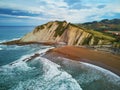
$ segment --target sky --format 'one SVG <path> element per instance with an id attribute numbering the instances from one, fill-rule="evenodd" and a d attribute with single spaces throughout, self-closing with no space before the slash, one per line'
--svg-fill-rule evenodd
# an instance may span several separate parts
<path id="1" fill-rule="evenodd" d="M 0 26 L 29 26 L 40 25 L 46 23 L 50 21 L 60 20 L 61 21 L 66 20 L 67 22 L 76 23 L 81 23 L 95 21 L 99 21 L 103 19 L 109 19 L 120 18 L 120 0 L 0 0 Z"/>

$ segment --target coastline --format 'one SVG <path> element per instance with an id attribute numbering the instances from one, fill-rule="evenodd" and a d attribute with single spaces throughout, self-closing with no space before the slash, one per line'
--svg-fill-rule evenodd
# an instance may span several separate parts
<path id="1" fill-rule="evenodd" d="M 53 61 L 55 61 L 55 58 L 60 57 L 62 57 L 70 59 L 74 61 L 79 61 L 89 63 L 94 65 L 99 66 L 105 69 L 109 70 L 114 73 L 120 76 L 120 56 L 111 54 L 112 53 L 108 53 L 99 51 L 92 50 L 88 48 L 79 47 L 75 46 L 63 46 L 65 47 L 60 47 L 52 49 L 46 52 L 46 53 L 43 57 L 47 58 Z"/>
<path id="2" fill-rule="evenodd" d="M 107 52 L 94 49 L 91 49 L 86 47 L 70 46 L 63 45 L 59 43 L 55 42 L 19 42 L 19 40 L 13 40 L 15 41 L 10 41 L 2 43 L 0 44 L 5 45 L 19 45 L 17 46 L 21 45 L 19 46 L 24 45 L 35 44 L 48 45 L 56 47 L 53 49 L 48 50 L 45 55 L 42 56 L 45 57 L 51 60 L 53 60 L 53 58 L 60 57 L 62 57 L 70 59 L 74 61 L 79 61 L 89 63 L 94 65 L 99 66 L 105 69 L 109 70 L 114 73 L 120 76 L 120 56 L 116 54 L 117 55 L 112 54 L 111 52 Z M 36 54 L 30 57 L 29 59 L 27 58 L 24 60 L 22 61 L 27 61 L 32 60 L 32 59 L 37 57 L 41 55 L 38 53 L 36 53 Z"/>

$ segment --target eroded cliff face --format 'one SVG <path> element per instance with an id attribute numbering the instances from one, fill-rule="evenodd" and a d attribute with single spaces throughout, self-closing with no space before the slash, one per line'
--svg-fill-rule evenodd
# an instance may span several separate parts
<path id="1" fill-rule="evenodd" d="M 61 22 L 59 21 L 55 21 L 53 22 L 49 22 L 46 24 L 39 26 L 38 26 L 31 32 L 27 34 L 22 38 L 21 37 L 20 42 L 63 42 L 67 44 L 68 45 L 78 45 L 76 46 L 83 45 L 90 45 L 105 44 L 110 44 L 111 42 L 107 40 L 103 40 L 99 38 L 94 37 L 94 35 L 88 32 L 84 29 L 74 25 L 66 22 L 66 21 Z"/>
<path id="2" fill-rule="evenodd" d="M 27 34 L 22 38 L 21 39 L 20 41 L 23 42 L 48 42 L 46 41 L 53 42 L 61 40 L 60 39 L 61 34 L 64 34 L 62 33 L 66 30 L 64 30 L 66 27 L 68 23 L 64 21 L 65 22 L 60 22 L 57 21 L 53 22 L 49 22 L 46 24 L 39 26 L 38 26 L 31 32 Z"/>

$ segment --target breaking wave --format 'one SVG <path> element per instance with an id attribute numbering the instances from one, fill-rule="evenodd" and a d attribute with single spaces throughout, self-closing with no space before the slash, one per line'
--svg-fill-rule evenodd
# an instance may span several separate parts
<path id="1" fill-rule="evenodd" d="M 53 59 L 53 62 L 58 63 L 61 67 L 62 65 L 62 69 L 63 69 L 71 75 L 72 75 L 72 76 L 79 84 L 83 90 L 119 90 L 120 86 L 120 78 L 119 76 L 115 74 L 110 71 L 98 66 L 92 65 L 94 64 L 89 64 L 84 62 L 74 61 L 73 60 L 61 57 L 56 57 L 54 61 Z"/>
<path id="2" fill-rule="evenodd" d="M 6 65 L 1 67 L 0 70 L 0 90 L 32 90 L 82 90 L 80 86 L 75 79 L 72 78 L 72 76 L 63 70 L 62 70 L 60 66 L 52 62 L 47 59 L 40 57 L 28 62 L 20 61 L 15 63 L 12 65 Z"/>
<path id="3" fill-rule="evenodd" d="M 102 72 L 108 79 L 110 81 L 118 82 L 119 80 L 119 83 L 116 83 L 120 85 L 120 77 L 114 73 L 108 70 L 98 66 L 91 64 L 83 62 L 79 62 L 86 66 L 91 67 L 91 69 L 95 69 Z"/>
<path id="4" fill-rule="evenodd" d="M 0 40 L 0 44 L 1 43 L 9 41 L 18 40 L 21 38 L 13 38 L 11 39 L 5 39 L 7 40 L 3 39 L 5 40 Z"/>

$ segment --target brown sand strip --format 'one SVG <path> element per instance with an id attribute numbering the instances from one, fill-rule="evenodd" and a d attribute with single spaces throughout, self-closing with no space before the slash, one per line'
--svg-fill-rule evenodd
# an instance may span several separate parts
<path id="1" fill-rule="evenodd" d="M 73 60 L 82 61 L 94 64 L 98 66 L 100 66 L 109 70 L 119 75 L 120 77 L 120 56 L 114 55 L 110 53 L 101 52 L 99 51 L 95 51 L 90 49 L 78 47 L 72 46 L 64 46 L 66 47 L 57 48 L 53 49 L 48 52 L 47 51 L 47 55 L 55 56 L 53 55 L 62 56 Z"/>

